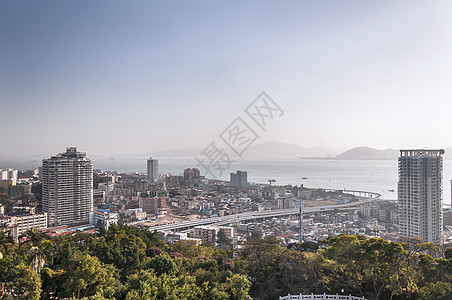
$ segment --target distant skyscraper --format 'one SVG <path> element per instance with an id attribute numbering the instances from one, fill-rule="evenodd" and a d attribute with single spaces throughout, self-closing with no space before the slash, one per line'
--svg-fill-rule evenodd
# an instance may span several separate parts
<path id="1" fill-rule="evenodd" d="M 148 180 L 151 182 L 156 182 L 158 179 L 158 160 L 154 159 L 153 160 L 151 156 L 147 161 L 147 172 Z"/>
<path id="2" fill-rule="evenodd" d="M 230 173 L 230 185 L 234 187 L 245 187 L 247 184 L 247 172 L 237 171 L 237 173 Z"/>
<path id="3" fill-rule="evenodd" d="M 61 153 L 48 159 L 43 159 L 42 172 L 42 210 L 49 215 L 47 216 L 49 227 L 82 223 L 89 223 L 91 215 L 93 211 L 93 162 L 87 158 L 85 153 L 77 152 L 76 147 L 67 147 L 65 153 Z"/>
<path id="4" fill-rule="evenodd" d="M 187 182 L 193 182 L 194 178 L 194 174 L 193 169 L 189 168 L 188 168 L 184 170 L 184 181 Z"/>
<path id="5" fill-rule="evenodd" d="M 200 174 L 200 170 L 196 168 L 192 168 L 194 175 L 194 179 L 199 179 L 201 175 Z"/>
<path id="6" fill-rule="evenodd" d="M 443 222 L 442 221 L 442 181 L 443 159 L 444 150 L 420 150 L 401 150 L 398 162 L 399 181 L 398 182 L 398 202 L 399 234 L 401 238 L 419 237 L 424 242 L 432 242 L 438 245 L 441 243 Z"/>
<path id="7" fill-rule="evenodd" d="M 0 169 L 0 180 L 8 180 L 17 181 L 18 179 L 18 170 L 10 169 L 8 169 L 4 170 Z"/>
<path id="8" fill-rule="evenodd" d="M 195 168 L 188 168 L 184 170 L 184 181 L 187 182 L 194 182 L 195 179 L 199 179 L 200 177 L 200 173 L 199 169 Z"/>

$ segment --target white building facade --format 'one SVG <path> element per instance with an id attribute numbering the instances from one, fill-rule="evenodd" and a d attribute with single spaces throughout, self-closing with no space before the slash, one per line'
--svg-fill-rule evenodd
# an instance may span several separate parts
<path id="1" fill-rule="evenodd" d="M 117 224 L 119 220 L 119 215 L 118 213 L 103 209 L 99 209 L 94 213 L 93 220 L 93 224 L 96 226 L 101 226 L 107 229 L 109 228 L 111 224 Z"/>
<path id="2" fill-rule="evenodd" d="M 203 225 L 205 226 L 198 226 L 194 227 L 192 233 L 192 237 L 195 238 L 200 239 L 206 242 L 212 243 L 212 244 L 216 245 L 217 240 L 219 232 L 221 231 L 225 234 L 226 238 L 228 238 L 232 239 L 234 235 L 234 229 L 233 227 L 221 226 L 209 226 Z"/>
<path id="3" fill-rule="evenodd" d="M 432 242 L 437 245 L 441 244 L 442 240 L 442 228 L 443 230 L 442 210 L 443 158 L 444 150 L 430 150 L 418 149 L 416 150 L 401 150 L 398 162 L 398 171 L 399 175 L 398 188 L 398 212 L 399 234 L 401 238 L 408 238 L 417 237 L 421 238 L 423 242 Z"/>
<path id="4" fill-rule="evenodd" d="M 8 168 L 10 169 L 2 170 L 4 169 L 0 169 L 0 180 L 7 180 L 18 181 L 18 170 L 12 169 Z"/>
<path id="5" fill-rule="evenodd" d="M 38 230 L 45 230 L 47 227 L 47 213 L 43 213 L 33 214 L 29 214 L 14 216 L 10 216 L 10 233 L 12 237 L 15 241 L 18 241 L 18 238 L 27 231 L 35 227 Z"/>
<path id="6" fill-rule="evenodd" d="M 85 153 L 77 152 L 76 147 L 67 147 L 66 152 L 43 160 L 42 171 L 42 210 L 48 214 L 48 227 L 65 225 L 69 225 L 89 223 L 93 210 L 93 162 L 87 158 Z"/>

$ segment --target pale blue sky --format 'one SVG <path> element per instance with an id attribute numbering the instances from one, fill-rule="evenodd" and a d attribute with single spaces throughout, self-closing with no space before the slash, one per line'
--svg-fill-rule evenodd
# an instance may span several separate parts
<path id="1" fill-rule="evenodd" d="M 0 112 L 2 127 L 2 155 L 56 154 L 71 144 L 91 154 L 146 153 L 171 148 L 203 148 L 223 131 L 261 91 L 266 91 L 285 111 L 284 116 L 275 122 L 259 141 L 276 140 L 312 147 L 347 148 L 366 145 L 377 148 L 451 147 L 452 109 L 452 3 L 448 1 L 126 1 L 1 1 L 0 6 Z"/>

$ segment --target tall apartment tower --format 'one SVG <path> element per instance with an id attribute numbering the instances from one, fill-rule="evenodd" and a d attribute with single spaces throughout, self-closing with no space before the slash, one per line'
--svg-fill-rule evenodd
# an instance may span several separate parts
<path id="1" fill-rule="evenodd" d="M 147 161 L 147 172 L 148 180 L 151 182 L 156 182 L 158 179 L 158 160 L 154 159 L 153 160 L 151 156 Z"/>
<path id="2" fill-rule="evenodd" d="M 65 153 L 61 153 L 48 159 L 43 159 L 42 172 L 42 210 L 48 214 L 48 227 L 86 223 L 89 223 L 93 210 L 93 162 L 87 158 L 85 153 L 77 152 L 76 147 L 67 147 Z"/>
<path id="3" fill-rule="evenodd" d="M 243 187 L 247 186 L 247 172 L 239 171 L 235 172 L 237 173 L 230 173 L 230 185 L 233 187 Z"/>
<path id="4" fill-rule="evenodd" d="M 424 242 L 432 242 L 437 245 L 441 244 L 443 222 L 442 217 L 442 184 L 443 158 L 444 150 L 428 150 L 419 149 L 415 150 L 401 150 L 398 160 L 398 171 L 399 175 L 398 188 L 398 212 L 399 234 L 401 238 L 419 237 Z"/>

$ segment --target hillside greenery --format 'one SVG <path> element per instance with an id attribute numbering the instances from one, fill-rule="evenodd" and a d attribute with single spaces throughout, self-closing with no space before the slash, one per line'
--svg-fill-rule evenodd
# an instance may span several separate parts
<path id="1" fill-rule="evenodd" d="M 305 293 L 342 293 L 365 297 L 369 299 L 452 299 L 452 247 L 443 252 L 432 244 L 414 240 L 407 243 L 391 242 L 378 238 L 344 235 L 329 238 L 320 242 L 317 252 L 298 251 L 303 247 L 284 248 L 280 246 L 277 238 L 251 239 L 234 255 L 230 245 L 224 245 L 220 248 L 184 241 L 168 244 L 159 239 L 157 233 L 134 227 L 113 224 L 107 231 L 103 230 L 97 234 L 87 234 L 81 233 L 71 236 L 48 237 L 34 230 L 27 231 L 27 240 L 19 244 L 15 243 L 4 233 L 0 233 L 0 283 L 5 283 L 5 295 L 2 299 L 203 299 L 276 299 L 281 295 Z"/>

